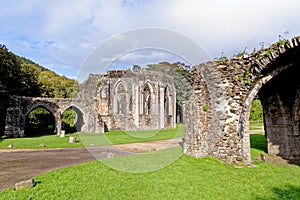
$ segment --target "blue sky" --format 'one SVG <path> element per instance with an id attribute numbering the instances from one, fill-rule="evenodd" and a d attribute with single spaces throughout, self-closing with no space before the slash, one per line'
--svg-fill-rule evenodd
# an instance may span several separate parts
<path id="1" fill-rule="evenodd" d="M 246 48 L 250 52 L 255 48 L 260 48 L 261 41 L 266 46 L 277 41 L 280 35 L 286 38 L 300 35 L 300 0 L 253 0 L 249 1 L 233 0 L 224 1 L 210 0 L 122 0 L 71 0 L 12 0 L 8 1 L 0 0 L 1 9 L 0 16 L 0 43 L 4 44 L 12 51 L 17 54 L 28 58 L 58 73 L 75 79 L 83 64 L 91 53 L 104 43 L 129 31 L 152 27 L 164 30 L 173 31 L 188 38 L 199 45 L 207 54 L 203 59 L 199 59 L 199 62 L 218 57 L 224 52 L 224 55 L 230 57 Z M 180 55 L 165 46 L 165 49 L 153 48 L 126 51 L 113 57 L 109 62 L 126 68 L 131 67 L 125 65 L 153 63 L 160 61 L 174 62 L 181 59 Z M 99 66 L 104 67 L 105 63 L 99 62 Z M 189 50 L 193 51 L 193 45 Z M 197 64 L 191 61 L 192 65 Z"/>

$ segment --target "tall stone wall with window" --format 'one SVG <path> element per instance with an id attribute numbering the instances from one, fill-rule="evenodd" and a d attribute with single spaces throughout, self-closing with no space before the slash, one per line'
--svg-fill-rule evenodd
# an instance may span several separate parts
<path id="1" fill-rule="evenodd" d="M 111 71 L 108 71 L 107 74 L 91 74 L 87 80 L 83 85 L 82 98 L 89 99 L 91 104 L 94 104 L 99 117 L 101 125 L 104 127 L 104 131 L 111 130 L 141 130 L 160 129 L 175 128 L 176 124 L 176 91 L 172 77 L 166 74 L 147 71 L 139 71 L 135 72 L 128 70 L 115 70 Z"/>

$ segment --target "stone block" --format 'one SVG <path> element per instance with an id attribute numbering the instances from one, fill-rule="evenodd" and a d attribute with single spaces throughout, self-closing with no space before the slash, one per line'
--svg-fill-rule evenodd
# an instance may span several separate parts
<path id="1" fill-rule="evenodd" d="M 42 143 L 38 145 L 40 146 L 38 147 L 46 147 L 46 145 Z"/>
<path id="2" fill-rule="evenodd" d="M 35 184 L 34 179 L 30 179 L 28 180 L 22 181 L 15 184 L 15 190 L 19 190 L 25 188 L 30 188 L 35 186 Z"/>
<path id="3" fill-rule="evenodd" d="M 72 136 L 69 138 L 69 143 L 75 143 L 76 141 L 76 137 Z"/>
<path id="4" fill-rule="evenodd" d="M 65 137 L 65 130 L 61 130 L 60 133 L 60 137 L 63 138 Z"/>

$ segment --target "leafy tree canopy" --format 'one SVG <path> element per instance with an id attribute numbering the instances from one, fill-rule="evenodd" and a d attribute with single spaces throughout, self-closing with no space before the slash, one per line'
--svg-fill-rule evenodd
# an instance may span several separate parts
<path id="1" fill-rule="evenodd" d="M 145 70 L 148 70 L 165 73 L 169 75 L 173 76 L 176 90 L 176 100 L 177 104 L 181 105 L 184 101 L 188 100 L 191 94 L 190 75 L 190 66 L 183 63 L 178 62 L 174 63 L 162 62 L 158 64 L 149 64 L 147 69 Z"/>
<path id="2" fill-rule="evenodd" d="M 18 56 L 8 50 L 6 46 L 0 44 L 0 112 L 0 136 L 4 129 L 4 124 L 9 95 L 30 96 L 34 97 L 38 96 L 43 97 L 51 97 L 70 98 L 78 94 L 79 89 L 79 85 L 77 81 L 68 78 L 64 76 L 59 75 L 26 58 Z"/>

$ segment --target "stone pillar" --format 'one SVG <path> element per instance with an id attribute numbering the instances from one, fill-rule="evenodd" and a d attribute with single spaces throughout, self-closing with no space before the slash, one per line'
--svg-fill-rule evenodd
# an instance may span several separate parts
<path id="1" fill-rule="evenodd" d="M 137 129 L 139 128 L 139 87 L 140 86 L 136 85 L 134 87 L 134 92 L 133 96 L 134 102 L 132 109 L 133 109 L 132 111 L 134 119 L 134 123 Z"/>
<path id="2" fill-rule="evenodd" d="M 244 133 L 242 141 L 243 144 L 242 145 L 243 150 L 242 154 L 243 158 L 243 162 L 247 164 L 251 164 L 251 162 L 250 141 L 249 124 L 249 120 L 251 108 L 251 105 L 247 113 L 245 122 L 244 127 Z"/>
<path id="3" fill-rule="evenodd" d="M 21 125 L 20 124 L 20 120 L 21 116 L 20 109 L 17 107 L 12 107 L 7 109 L 6 120 L 5 131 L 4 135 L 8 137 L 18 137 L 20 136 L 19 133 Z"/>
<path id="4" fill-rule="evenodd" d="M 176 89 L 172 90 L 174 91 L 173 94 L 172 106 L 173 112 L 172 111 L 173 119 L 173 128 L 176 128 L 176 117 L 177 119 L 176 112 Z"/>
<path id="5" fill-rule="evenodd" d="M 61 126 L 62 124 L 61 119 L 61 115 L 59 110 L 56 114 L 55 112 L 54 118 L 55 116 L 55 129 L 54 130 L 57 135 L 60 135 L 61 133 Z"/>
<path id="6" fill-rule="evenodd" d="M 164 127 L 164 116 L 165 118 L 164 113 L 164 88 L 161 88 L 160 86 L 159 91 L 159 114 L 158 112 L 159 118 L 159 129 L 163 129 Z"/>

